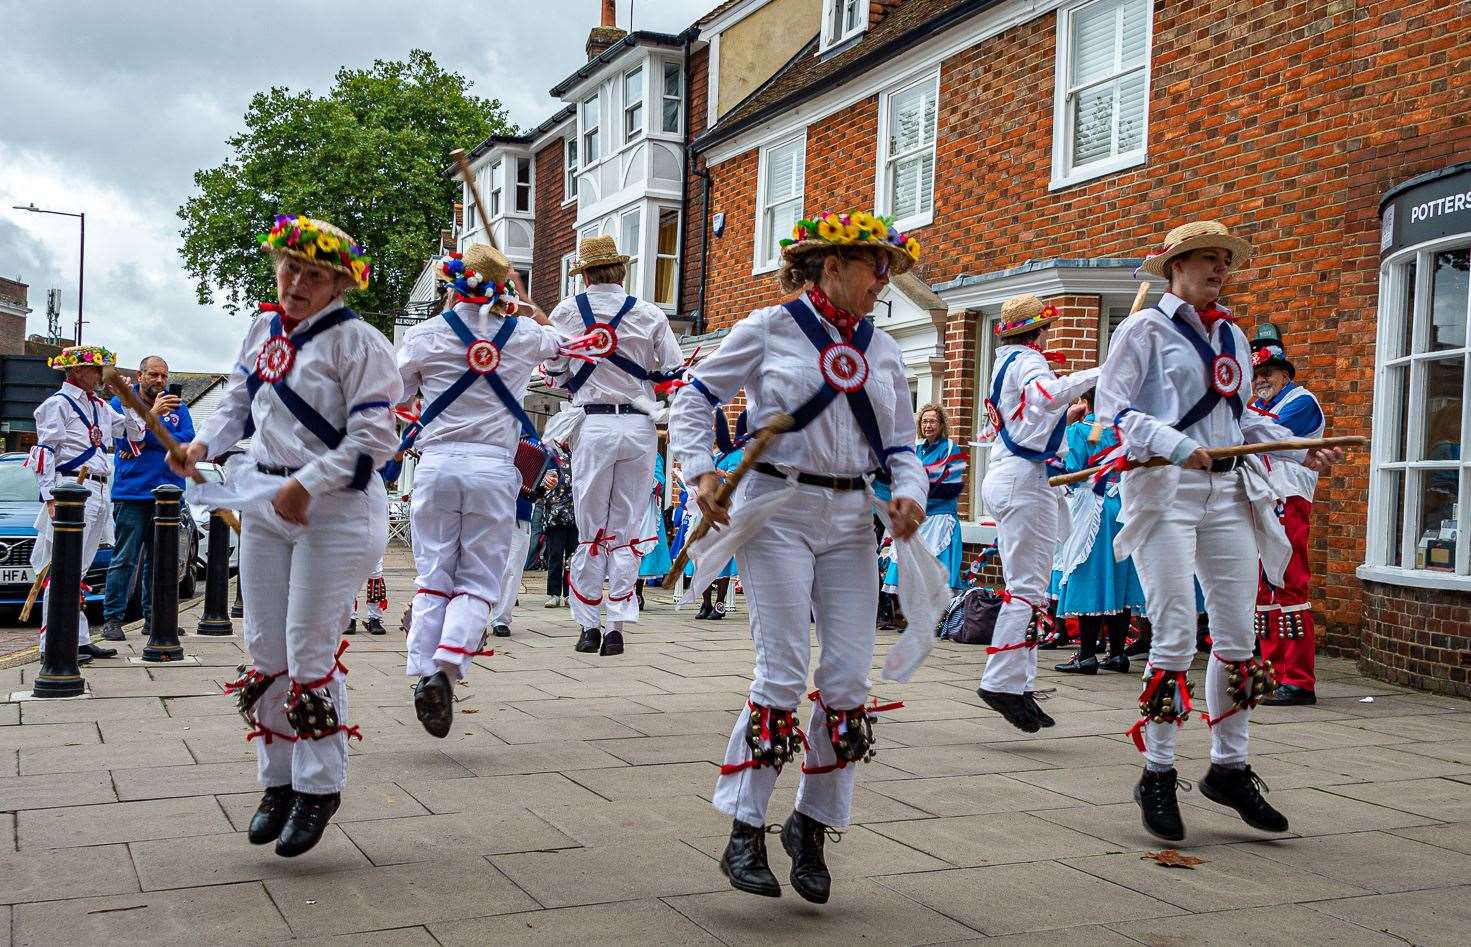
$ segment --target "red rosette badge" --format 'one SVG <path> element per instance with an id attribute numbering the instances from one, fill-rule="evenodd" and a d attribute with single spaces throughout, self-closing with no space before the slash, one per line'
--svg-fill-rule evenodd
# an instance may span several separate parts
<path id="1" fill-rule="evenodd" d="M 277 335 L 269 338 L 262 347 L 256 359 L 255 368 L 256 377 L 269 384 L 274 384 L 284 379 L 289 372 L 294 362 L 296 350 L 289 338 L 283 335 Z"/>
<path id="2" fill-rule="evenodd" d="M 605 357 L 617 350 L 618 340 L 616 329 L 612 325 L 602 322 L 595 322 L 588 330 L 587 334 L 589 341 L 584 350 L 586 355 L 596 358 Z"/>
<path id="3" fill-rule="evenodd" d="M 853 393 L 863 389 L 870 371 L 865 355 L 850 343 L 836 342 L 823 349 L 820 355 L 820 368 L 825 381 L 834 389 L 844 393 Z"/>
<path id="4" fill-rule="evenodd" d="M 1224 397 L 1234 396 L 1240 389 L 1243 378 L 1243 372 L 1240 364 L 1232 355 L 1218 355 L 1213 364 L 1212 371 L 1212 383 L 1217 393 Z"/>
<path id="5" fill-rule="evenodd" d="M 485 375 L 495 371 L 499 364 L 501 357 L 499 349 L 492 342 L 481 339 L 471 344 L 468 348 L 466 354 L 466 361 L 471 371 L 481 375 Z"/>

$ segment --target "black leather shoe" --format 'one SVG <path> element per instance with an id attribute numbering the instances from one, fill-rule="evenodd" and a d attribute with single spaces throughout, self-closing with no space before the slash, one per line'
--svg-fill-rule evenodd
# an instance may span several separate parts
<path id="1" fill-rule="evenodd" d="M 504 624 L 496 624 L 492 630 L 492 634 L 496 637 L 510 637 L 511 634 L 511 630 L 509 626 Z"/>
<path id="2" fill-rule="evenodd" d="M 769 868 L 765 843 L 765 828 L 750 825 L 734 820 L 729 841 L 720 861 L 720 869 L 736 890 L 767 897 L 781 897 L 781 889 L 778 881 Z"/>
<path id="3" fill-rule="evenodd" d="M 600 650 L 602 635 L 600 628 L 584 628 L 574 648 L 577 653 L 596 653 Z"/>
<path id="4" fill-rule="evenodd" d="M 1055 665 L 1055 670 L 1060 672 L 1093 675 L 1098 672 L 1100 663 L 1096 657 L 1092 655 L 1085 657 L 1080 652 L 1068 661 Z"/>
<path id="5" fill-rule="evenodd" d="M 1146 769 L 1134 790 L 1134 798 L 1140 807 L 1143 826 L 1150 834 L 1165 841 L 1178 842 L 1185 838 L 1185 830 L 1176 797 L 1177 773 L 1174 769 L 1158 772 Z"/>
<path id="6" fill-rule="evenodd" d="M 122 641 L 126 640 L 126 636 L 120 621 L 114 619 L 105 621 L 102 630 L 102 639 L 109 641 Z"/>
<path id="7" fill-rule="evenodd" d="M 380 619 L 375 617 L 367 619 L 366 629 L 369 634 L 377 636 L 386 635 L 386 629 Z"/>
<path id="8" fill-rule="evenodd" d="M 617 630 L 610 630 L 603 635 L 599 652 L 600 656 L 611 656 L 624 654 L 624 645 L 622 633 Z"/>
<path id="9" fill-rule="evenodd" d="M 708 617 L 709 620 L 723 620 L 726 615 L 726 607 L 723 603 L 717 602 L 713 607 Z"/>
<path id="10" fill-rule="evenodd" d="M 445 672 L 441 670 L 432 675 L 421 678 L 415 689 L 414 703 L 417 719 L 429 734 L 438 738 L 446 737 L 452 725 L 453 717 L 453 688 Z"/>
<path id="11" fill-rule="evenodd" d="M 79 646 L 78 650 L 79 654 L 88 654 L 91 658 L 102 659 L 113 658 L 118 654 L 117 649 L 102 647 L 90 643 L 88 644 Z"/>
<path id="12" fill-rule="evenodd" d="M 1029 691 L 1022 695 L 1032 713 L 1042 728 L 1049 728 L 1055 726 L 1056 721 L 1047 714 L 1042 708 L 1037 698 L 1033 692 Z"/>
<path id="13" fill-rule="evenodd" d="M 295 857 L 308 851 L 319 842 L 331 818 L 339 808 L 341 797 L 339 793 L 318 795 L 297 792 L 285 824 L 282 828 L 275 847 L 276 854 L 283 857 Z"/>
<path id="14" fill-rule="evenodd" d="M 1129 673 L 1130 669 L 1130 661 L 1126 654 L 1110 655 L 1098 664 L 1099 669 L 1109 671 L 1123 673 Z"/>
<path id="15" fill-rule="evenodd" d="M 1278 686 L 1271 696 L 1260 702 L 1264 705 L 1271 706 L 1286 706 L 1311 705 L 1316 703 L 1315 692 L 1296 685 L 1284 684 Z"/>
<path id="16" fill-rule="evenodd" d="M 1028 703 L 1022 695 L 989 691 L 984 688 L 978 688 L 977 693 L 987 706 L 1001 714 L 1008 722 L 1018 729 L 1028 733 L 1036 733 L 1041 727 L 1040 721 L 1034 716 Z"/>
<path id="17" fill-rule="evenodd" d="M 355 635 L 357 632 L 357 618 L 351 618 L 343 632 L 344 635 Z"/>
<path id="18" fill-rule="evenodd" d="M 1147 656 L 1151 649 L 1151 640 L 1148 638 L 1141 638 L 1129 644 L 1125 647 L 1124 654 L 1126 657 Z"/>
<path id="19" fill-rule="evenodd" d="M 820 904 L 828 902 L 832 880 L 823 856 L 824 839 L 828 827 L 797 811 L 793 811 L 784 824 L 780 836 L 782 845 L 792 862 L 790 881 L 799 895 L 809 902 Z"/>
<path id="20" fill-rule="evenodd" d="M 82 651 L 79 649 L 77 657 L 77 663 L 79 667 L 91 663 L 93 659 L 92 655 Z"/>
<path id="21" fill-rule="evenodd" d="M 713 610 L 712 606 L 708 603 L 704 603 L 694 616 L 694 620 L 707 620 L 711 617 Z"/>
<path id="22" fill-rule="evenodd" d="M 1261 791 L 1268 789 L 1264 781 L 1247 766 L 1229 768 L 1212 764 L 1199 785 L 1201 794 L 1207 799 L 1235 810 L 1246 824 L 1261 831 L 1279 833 L 1289 831 L 1289 820 L 1265 801 Z"/>
<path id="23" fill-rule="evenodd" d="M 296 795 L 289 784 L 287 785 L 268 787 L 264 793 L 258 807 L 249 824 L 247 835 L 248 841 L 254 845 L 263 845 L 275 841 L 278 837 L 287 820 Z"/>

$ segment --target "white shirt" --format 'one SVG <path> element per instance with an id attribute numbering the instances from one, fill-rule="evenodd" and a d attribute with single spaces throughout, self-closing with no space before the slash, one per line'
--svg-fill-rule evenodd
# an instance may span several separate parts
<path id="1" fill-rule="evenodd" d="M 206 444 L 206 457 L 228 449 L 244 436 L 248 419 L 255 423 L 248 456 L 258 464 L 300 468 L 294 476 L 311 495 L 349 488 L 362 456 L 368 456 L 375 472 L 395 453 L 398 439 L 391 409 L 401 401 L 402 388 L 391 345 L 379 331 L 360 318 L 352 319 L 318 334 L 298 350 L 285 380 L 291 389 L 335 428 L 347 432 L 336 449 L 330 449 L 293 416 L 270 384 L 262 384 L 252 401 L 245 383 L 255 372 L 256 357 L 271 333 L 271 317 L 256 317 L 248 330 L 223 401 L 196 436 L 196 442 Z M 297 334 L 343 306 L 340 298 L 299 324 Z"/>
<path id="2" fill-rule="evenodd" d="M 422 392 L 425 410 L 443 392 L 460 380 L 468 369 L 467 348 L 441 314 L 407 329 L 396 357 L 405 399 Z M 486 381 L 478 378 L 426 426 L 415 442 L 420 449 L 441 442 L 489 443 L 513 451 L 522 432 L 519 423 Z M 516 326 L 502 348 L 495 372 L 518 405 L 523 403 L 530 378 L 538 362 L 557 355 L 561 338 L 554 328 L 540 325 L 528 318 L 517 318 Z M 479 339 L 493 340 L 507 319 L 499 314 L 480 317 L 481 306 L 461 302 L 453 310 Z"/>
<path id="3" fill-rule="evenodd" d="M 673 370 L 682 366 L 683 358 L 676 338 L 663 311 L 649 302 L 638 300 L 617 326 L 617 353 L 648 370 Z M 627 404 L 640 397 L 653 399 L 653 384 L 632 377 L 613 364 L 599 360 L 596 368 L 572 397 L 573 404 L 604 403 Z M 623 287 L 615 284 L 593 284 L 586 289 L 588 300 L 597 321 L 607 323 L 621 310 L 629 295 Z M 586 331 L 575 297 L 566 297 L 549 314 L 554 328 L 569 338 L 583 335 Z M 587 363 L 579 359 L 558 359 L 548 363 L 548 371 L 557 385 L 563 385 Z"/>
<path id="4" fill-rule="evenodd" d="M 1094 386 L 1099 372 L 1097 368 L 1081 370 L 1062 377 L 1057 376 L 1041 351 L 1027 345 L 1003 344 L 996 349 L 991 384 L 985 393 L 988 399 L 1001 369 L 1007 368 L 996 407 L 1009 438 L 1020 447 L 1040 451 L 1045 450 L 1051 435 L 1071 403 L 1081 394 Z M 992 461 L 1014 455 L 997 433 L 991 452 Z M 1059 441 L 1058 450 L 1064 445 Z"/>
<path id="5" fill-rule="evenodd" d="M 1276 400 L 1264 406 L 1255 401 L 1256 409 L 1265 410 L 1269 418 L 1286 427 L 1292 436 L 1317 439 L 1323 437 L 1325 429 L 1325 418 L 1318 400 L 1309 390 L 1293 382 L 1277 396 Z M 1282 461 L 1283 481 L 1288 487 L 1287 495 L 1301 497 L 1312 502 L 1319 473 L 1303 464 L 1290 461 Z"/>
<path id="6" fill-rule="evenodd" d="M 68 474 L 59 474 L 56 467 L 70 462 L 93 446 L 90 428 L 94 417 L 103 443 L 84 464 L 91 476 L 111 477 L 114 463 L 110 454 L 115 438 L 125 438 L 130 441 L 142 441 L 144 428 L 141 419 L 129 409 L 119 415 L 108 402 L 66 381 L 57 393 L 48 397 L 34 412 L 37 440 L 33 458 L 43 498 L 49 500 L 51 488 L 74 477 L 78 470 Z M 80 409 L 87 420 L 83 420 L 68 402 L 68 398 Z"/>
<path id="7" fill-rule="evenodd" d="M 1243 332 L 1228 318 L 1218 319 L 1209 334 L 1193 306 L 1168 292 L 1157 306 L 1129 316 L 1112 335 L 1109 354 L 1101 370 L 1095 402 L 1097 415 L 1107 423 L 1128 408 L 1128 413 L 1118 422 L 1127 454 L 1137 461 L 1160 457 L 1179 461 L 1196 447 L 1223 447 L 1291 438 L 1292 432 L 1263 415 L 1245 408 L 1238 422 L 1226 398 L 1219 400 L 1205 417 L 1182 432 L 1172 427 L 1203 397 L 1213 381 L 1196 349 L 1171 319 L 1179 314 L 1188 328 L 1220 353 L 1223 335 L 1231 337 L 1242 404 L 1250 403 L 1252 387 L 1251 349 Z M 1302 461 L 1305 451 L 1283 452 L 1288 459 Z"/>
<path id="8" fill-rule="evenodd" d="M 756 431 L 779 412 L 792 413 L 824 386 L 817 350 L 782 305 L 757 310 L 736 324 L 715 353 L 699 365 L 693 376 L 719 401 L 727 404 L 741 389 L 745 391 L 750 430 Z M 778 435 L 763 456 L 765 462 L 822 475 L 860 476 L 880 466 L 844 396 L 839 396 L 803 430 Z M 918 439 L 901 352 L 891 336 L 876 328 L 866 352 L 870 372 L 864 389 L 873 408 L 885 447 L 908 447 Z M 701 389 L 692 383 L 678 390 L 671 404 L 670 443 L 687 480 L 713 470 L 713 405 Z M 911 499 L 923 506 L 928 492 L 928 477 L 913 450 L 905 450 L 889 457 L 893 496 Z M 819 315 L 819 324 L 834 342 L 841 338 L 837 330 Z M 817 313 L 804 293 L 803 300 Z"/>

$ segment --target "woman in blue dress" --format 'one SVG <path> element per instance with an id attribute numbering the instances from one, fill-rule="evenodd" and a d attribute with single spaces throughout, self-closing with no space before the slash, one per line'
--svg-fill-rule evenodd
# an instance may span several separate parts
<path id="1" fill-rule="evenodd" d="M 1066 673 L 1096 674 L 1099 669 L 1128 672 L 1129 661 L 1124 649 L 1131 613 L 1143 612 L 1145 597 L 1131 558 L 1118 562 L 1114 556 L 1114 537 L 1120 527 L 1119 475 L 1115 473 L 1096 481 L 1085 481 L 1070 488 L 1068 500 L 1073 530 L 1062 551 L 1058 618 L 1078 617 L 1081 650 L 1069 661 L 1055 667 Z M 1070 473 L 1082 470 L 1118 443 L 1117 433 L 1111 426 L 1105 427 L 1100 441 L 1089 443 L 1095 420 L 1091 390 L 1078 400 L 1087 406 L 1088 414 L 1067 427 L 1065 467 Z M 1108 655 L 1102 662 L 1097 657 L 1101 631 L 1107 634 Z"/>
<path id="2" fill-rule="evenodd" d="M 921 408 L 918 419 L 918 428 L 921 438 L 915 449 L 929 479 L 929 489 L 926 506 L 926 518 L 916 535 L 937 558 L 945 570 L 952 593 L 957 593 L 962 587 L 963 542 L 958 517 L 958 498 L 963 490 L 967 459 L 959 445 L 949 439 L 948 417 L 940 405 L 932 403 Z M 898 587 L 898 563 L 891 558 L 881 587 L 884 592 L 895 593 Z"/>
<path id="3" fill-rule="evenodd" d="M 642 588 L 644 580 L 656 579 L 661 580 L 672 569 L 672 559 L 670 547 L 664 525 L 662 502 L 666 477 L 664 458 L 661 451 L 655 455 L 654 479 L 649 503 L 637 537 L 635 549 L 639 555 L 639 571 L 638 596 L 641 610 L 643 606 Z"/>

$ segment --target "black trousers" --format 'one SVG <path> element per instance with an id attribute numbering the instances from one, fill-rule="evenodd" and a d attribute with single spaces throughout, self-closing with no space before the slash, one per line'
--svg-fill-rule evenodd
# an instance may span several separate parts
<path id="1" fill-rule="evenodd" d="M 566 577 L 570 559 L 576 548 L 578 541 L 578 532 L 575 524 L 545 527 L 545 553 L 547 573 L 547 592 L 548 596 L 566 597 L 569 593 Z"/>

